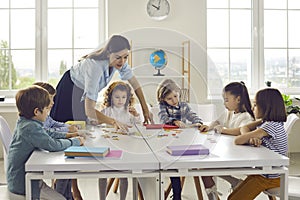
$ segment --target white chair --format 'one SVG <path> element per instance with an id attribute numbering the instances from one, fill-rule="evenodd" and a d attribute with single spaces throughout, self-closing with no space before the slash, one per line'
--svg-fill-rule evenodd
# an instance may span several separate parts
<path id="1" fill-rule="evenodd" d="M 210 122 L 215 120 L 216 118 L 216 105 L 214 104 L 197 104 L 191 103 L 189 104 L 192 110 L 205 122 Z"/>
<path id="2" fill-rule="evenodd" d="M 6 169 L 6 165 L 7 163 L 6 156 L 8 153 L 9 148 L 11 140 L 12 140 L 12 135 L 7 122 L 1 115 L 0 118 L 0 138 L 2 142 L 3 146 L 4 168 L 4 172 Z"/>
<path id="3" fill-rule="evenodd" d="M 1 115 L 0 118 L 0 137 L 3 144 L 3 149 L 5 153 L 8 153 L 10 143 L 12 139 L 12 135 L 7 122 Z"/>
<path id="4" fill-rule="evenodd" d="M 6 156 L 8 153 L 9 148 L 11 140 L 12 140 L 12 135 L 7 122 L 1 115 L 0 118 L 0 138 L 2 142 L 3 146 L 4 160 L 4 171 L 5 173 L 7 163 L 6 158 Z M 5 188 L 4 192 L 1 188 L 2 193 L 2 197 L 6 199 L 21 200 L 25 200 L 25 196 L 13 194 L 13 193 L 8 192 L 8 191 L 5 185 L 1 187 L 5 187 Z"/>
<path id="5" fill-rule="evenodd" d="M 289 197 L 293 198 L 297 198 L 300 199 L 300 187 L 299 189 L 300 183 L 300 177 L 290 176 L 289 176 L 288 180 L 289 184 L 288 191 Z"/>
<path id="6" fill-rule="evenodd" d="M 295 123 L 299 118 L 296 114 L 292 113 L 287 116 L 287 120 L 284 124 L 284 125 L 285 130 L 288 136 L 292 128 Z M 277 199 L 275 198 L 280 196 L 280 187 L 276 187 L 278 188 L 272 188 L 265 191 L 263 192 L 266 194 L 267 194 L 270 200 L 275 200 Z M 294 180 L 293 177 L 288 177 L 289 181 L 289 190 L 288 195 L 290 196 L 294 194 L 290 193 L 290 180 Z M 300 192 L 298 188 L 298 197 L 300 197 Z M 300 183 L 300 179 L 298 177 L 298 183 Z"/>

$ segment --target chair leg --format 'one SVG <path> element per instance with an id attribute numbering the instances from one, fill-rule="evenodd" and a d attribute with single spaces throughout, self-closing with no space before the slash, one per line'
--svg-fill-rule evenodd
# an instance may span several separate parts
<path id="1" fill-rule="evenodd" d="M 116 193 L 117 193 L 118 188 L 120 180 L 119 178 L 116 178 L 116 183 L 115 183 L 113 192 Z"/>
<path id="2" fill-rule="evenodd" d="M 107 196 L 115 179 L 116 178 L 110 178 L 108 182 L 106 193 L 106 197 Z"/>
<path id="3" fill-rule="evenodd" d="M 165 199 L 166 200 L 168 197 L 172 187 L 171 182 L 168 186 L 168 187 L 165 191 L 164 193 Z"/>
<path id="4" fill-rule="evenodd" d="M 74 200 L 81 200 L 83 199 L 81 195 L 81 193 L 78 187 L 78 184 L 77 179 L 72 179 L 72 187 L 71 185 L 72 189 L 72 195 Z"/>
<path id="5" fill-rule="evenodd" d="M 194 177 L 194 183 L 196 188 L 198 199 L 199 200 L 203 200 L 203 196 L 201 187 L 200 182 L 200 180 L 198 176 L 194 176 L 193 179 Z"/>
<path id="6" fill-rule="evenodd" d="M 56 179 L 51 179 L 51 188 L 55 190 Z"/>
<path id="7" fill-rule="evenodd" d="M 142 190 L 139 183 L 138 184 L 138 196 L 140 200 L 144 200 L 144 199 L 143 195 Z"/>
<path id="8" fill-rule="evenodd" d="M 181 187 L 182 189 L 185 182 L 185 177 L 181 177 Z"/>
<path id="9" fill-rule="evenodd" d="M 276 197 L 271 195 L 268 195 L 269 200 L 276 200 Z"/>

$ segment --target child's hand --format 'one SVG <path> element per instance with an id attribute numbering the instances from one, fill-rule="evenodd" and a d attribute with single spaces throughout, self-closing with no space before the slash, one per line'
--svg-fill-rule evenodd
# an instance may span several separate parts
<path id="1" fill-rule="evenodd" d="M 78 136 L 84 137 L 85 138 L 90 137 L 93 135 L 91 133 L 86 130 L 79 130 L 78 132 Z"/>
<path id="2" fill-rule="evenodd" d="M 173 123 L 180 128 L 185 128 L 186 126 L 186 124 L 181 121 L 174 121 Z"/>
<path id="3" fill-rule="evenodd" d="M 79 136 L 78 132 L 74 132 L 76 133 L 68 133 L 66 134 L 66 138 L 70 138 L 74 137 Z"/>
<path id="4" fill-rule="evenodd" d="M 68 127 L 68 132 L 73 133 L 73 132 L 77 132 L 78 130 L 77 126 L 76 125 L 72 125 Z"/>
<path id="5" fill-rule="evenodd" d="M 140 115 L 136 110 L 134 107 L 130 106 L 129 109 L 129 114 L 130 112 L 133 116 L 138 117 Z"/>
<path id="6" fill-rule="evenodd" d="M 205 125 L 200 125 L 198 128 L 199 131 L 200 129 L 200 132 L 205 132 L 209 130 L 209 126 Z"/>
<path id="7" fill-rule="evenodd" d="M 252 146 L 259 147 L 260 146 L 262 142 L 260 138 L 250 138 L 249 140 L 249 144 L 254 145 Z"/>
<path id="8" fill-rule="evenodd" d="M 215 126 L 214 129 L 215 133 L 222 133 L 223 129 L 223 126 L 219 125 Z"/>
<path id="9" fill-rule="evenodd" d="M 85 138 L 80 136 L 75 137 L 78 139 L 79 139 L 80 143 L 80 147 L 81 146 L 84 144 L 85 140 Z"/>

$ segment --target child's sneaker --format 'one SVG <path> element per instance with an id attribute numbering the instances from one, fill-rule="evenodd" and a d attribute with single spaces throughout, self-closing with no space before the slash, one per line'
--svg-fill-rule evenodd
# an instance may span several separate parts
<path id="1" fill-rule="evenodd" d="M 208 188 L 205 189 L 209 200 L 219 200 L 218 192 L 216 186 L 212 186 L 214 187 Z"/>
<path id="2" fill-rule="evenodd" d="M 233 192 L 233 190 L 237 188 L 243 181 L 243 179 L 239 179 L 236 181 L 237 182 L 233 184 L 232 182 L 231 187 L 229 190 L 229 193 Z"/>

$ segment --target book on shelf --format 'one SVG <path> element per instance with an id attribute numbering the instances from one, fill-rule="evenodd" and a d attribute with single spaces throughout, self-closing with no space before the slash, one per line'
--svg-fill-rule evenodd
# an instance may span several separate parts
<path id="1" fill-rule="evenodd" d="M 201 144 L 194 144 L 192 145 L 179 145 L 167 146 L 167 150 L 166 150 L 169 154 L 173 156 L 190 155 L 208 155 L 209 153 L 209 149 L 203 145 Z"/>
<path id="2" fill-rule="evenodd" d="M 175 129 L 179 128 L 179 127 L 175 125 L 161 124 L 146 124 L 145 127 L 146 125 L 146 129 Z"/>
<path id="3" fill-rule="evenodd" d="M 110 152 L 110 148 L 108 147 L 95 147 L 77 146 L 72 146 L 64 150 L 64 152 L 65 156 L 70 157 L 104 157 Z"/>

